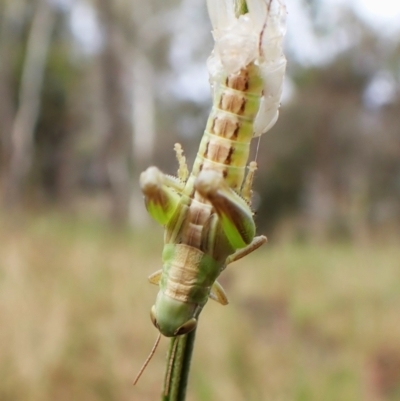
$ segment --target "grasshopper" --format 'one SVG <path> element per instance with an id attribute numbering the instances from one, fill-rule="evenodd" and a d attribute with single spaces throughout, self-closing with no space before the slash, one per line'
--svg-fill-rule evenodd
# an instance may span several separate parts
<path id="1" fill-rule="evenodd" d="M 206 0 L 212 24 L 215 47 L 208 61 L 208 66 L 213 97 L 213 104 L 193 167 L 190 175 L 181 145 L 176 144 L 175 149 L 179 165 L 178 177 L 168 176 L 155 167 L 151 167 L 141 174 L 140 183 L 148 212 L 157 222 L 165 227 L 164 246 L 162 256 L 163 268 L 149 277 L 150 282 L 159 286 L 159 291 L 154 305 L 151 309 L 151 320 L 160 333 L 168 338 L 188 333 L 196 328 L 198 317 L 210 297 L 224 306 L 228 303 L 226 294 L 217 279 L 226 266 L 254 251 L 267 241 L 266 236 L 255 236 L 256 229 L 251 208 L 252 184 L 257 166 L 254 160 L 247 165 L 251 139 L 269 130 L 277 121 L 286 62 L 282 49 L 286 10 L 281 0 L 242 0 L 246 13 L 239 9 L 234 0 Z"/>

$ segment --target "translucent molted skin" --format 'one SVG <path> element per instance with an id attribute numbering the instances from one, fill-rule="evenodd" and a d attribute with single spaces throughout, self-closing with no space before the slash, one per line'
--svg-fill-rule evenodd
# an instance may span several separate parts
<path id="1" fill-rule="evenodd" d="M 259 110 L 254 122 L 254 137 L 269 131 L 278 119 L 280 102 L 286 65 L 286 60 L 283 54 L 282 44 L 285 31 L 286 8 L 280 0 L 246 0 L 249 12 L 236 18 L 234 10 L 234 0 L 207 0 L 208 8 L 213 28 L 213 34 L 215 41 L 215 46 L 213 52 L 208 61 L 208 67 L 212 91 L 218 90 L 218 86 L 223 77 L 234 74 L 252 63 L 258 65 L 264 83 Z"/>

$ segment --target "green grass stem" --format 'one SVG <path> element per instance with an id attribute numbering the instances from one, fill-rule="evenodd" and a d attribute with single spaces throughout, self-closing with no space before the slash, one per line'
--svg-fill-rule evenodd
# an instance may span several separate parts
<path id="1" fill-rule="evenodd" d="M 167 358 L 167 365 L 165 374 L 164 387 L 162 397 L 162 401 L 184 401 L 186 397 L 186 392 L 188 381 L 191 361 L 195 338 L 196 330 L 195 330 L 185 335 L 175 337 L 171 339 L 170 346 Z"/>

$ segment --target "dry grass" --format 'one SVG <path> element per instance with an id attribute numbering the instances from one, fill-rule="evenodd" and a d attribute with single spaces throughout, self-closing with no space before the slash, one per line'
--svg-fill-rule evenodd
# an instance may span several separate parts
<path id="1" fill-rule="evenodd" d="M 226 308 L 210 302 L 202 314 L 195 351 L 188 399 L 192 401 L 253 401 L 375 401 L 400 399 L 400 250 L 394 247 L 308 246 L 281 245 L 267 247 L 232 266 L 225 272 L 222 280 L 232 303 Z M 167 341 L 163 341 L 161 348 L 137 387 L 132 387 L 132 380 L 151 347 L 156 335 L 147 314 L 157 291 L 145 282 L 147 275 L 159 268 L 162 243 L 162 230 L 144 233 L 120 232 L 101 224 L 46 216 L 17 225 L 3 224 L 0 228 L 0 401 L 32 401 L 159 400 Z"/>

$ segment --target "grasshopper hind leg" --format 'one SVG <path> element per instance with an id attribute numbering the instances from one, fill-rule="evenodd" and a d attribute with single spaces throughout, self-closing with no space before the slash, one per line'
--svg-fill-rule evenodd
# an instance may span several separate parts
<path id="1" fill-rule="evenodd" d="M 265 243 L 267 242 L 267 237 L 263 236 L 256 236 L 250 244 L 243 248 L 238 250 L 233 254 L 228 257 L 226 261 L 226 265 L 227 265 L 236 261 L 246 256 L 257 249 Z"/>
<path id="2" fill-rule="evenodd" d="M 236 249 L 242 248 L 250 244 L 254 237 L 255 233 L 255 224 L 253 220 L 253 214 L 247 202 L 227 185 L 221 174 L 212 170 L 202 170 L 196 180 L 195 185 L 196 190 L 206 199 L 211 203 L 218 215 L 221 227 L 233 248 Z"/>
<path id="3" fill-rule="evenodd" d="M 222 305 L 227 305 L 229 302 L 225 291 L 221 285 L 218 281 L 217 281 L 216 280 L 212 286 L 210 293 L 209 298 L 214 300 Z"/>

